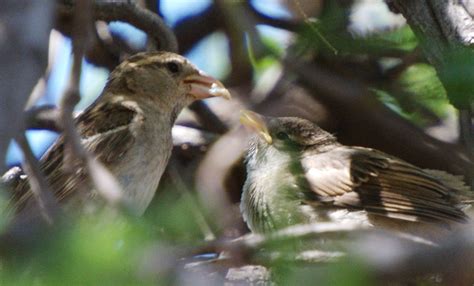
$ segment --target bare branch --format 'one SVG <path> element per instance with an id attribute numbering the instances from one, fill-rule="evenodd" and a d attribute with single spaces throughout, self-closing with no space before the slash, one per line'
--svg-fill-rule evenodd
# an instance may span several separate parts
<path id="1" fill-rule="evenodd" d="M 49 185 L 48 184 L 41 171 L 40 166 L 32 151 L 24 133 L 21 133 L 16 139 L 23 153 L 24 159 L 23 169 L 28 176 L 28 182 L 34 197 L 39 207 L 40 213 L 48 224 L 53 224 L 55 217 L 59 210 L 59 208 Z"/>
<path id="2" fill-rule="evenodd" d="M 39 106 L 35 106 L 29 109 L 24 112 L 25 122 L 25 129 L 35 130 L 39 130 L 44 129 L 56 132 L 61 132 L 63 128 L 60 119 L 61 112 L 56 106 L 52 105 L 43 105 Z"/>
<path id="3" fill-rule="evenodd" d="M 189 109 L 196 113 L 198 116 L 198 120 L 203 126 L 206 130 L 220 134 L 226 133 L 229 129 L 227 125 L 203 102 L 201 101 L 197 101 L 189 106 Z"/>
<path id="4" fill-rule="evenodd" d="M 142 30 L 149 35 L 156 41 L 156 49 L 174 52 L 178 52 L 178 44 L 175 35 L 171 30 L 157 14 L 150 11 L 137 5 L 135 1 L 131 0 L 115 1 L 97 0 L 93 2 L 94 16 L 95 20 L 102 20 L 107 22 L 116 21 L 121 21 L 126 22 Z M 74 5 L 79 6 L 82 1 L 64 0 L 58 0 L 63 10 L 62 12 L 71 13 Z"/>
<path id="5" fill-rule="evenodd" d="M 228 245 L 234 248 L 235 246 L 255 249 L 261 247 L 261 246 L 270 242 L 281 241 L 285 241 L 295 239 L 302 239 L 310 237 L 318 237 L 326 235 L 330 235 L 336 233 L 351 233 L 355 231 L 368 229 L 368 226 L 358 223 L 321 223 L 308 224 L 291 226 L 267 235 L 257 234 L 249 234 L 234 240 Z"/>
<path id="6" fill-rule="evenodd" d="M 89 16 L 92 5 L 91 0 L 86 0 L 84 1 L 80 1 L 75 8 L 73 28 L 73 65 L 69 85 L 60 103 L 61 119 L 64 125 L 64 132 L 65 140 L 69 146 L 68 152 L 65 153 L 63 158 L 66 166 L 70 166 L 71 160 L 67 160 L 68 155 L 71 153 L 82 161 L 86 160 L 86 154 L 80 142 L 80 137 L 76 129 L 72 114 L 75 106 L 80 101 L 79 85 L 82 67 L 82 59 L 87 49 L 88 43 L 88 38 L 90 26 L 92 22 Z"/>
<path id="7" fill-rule="evenodd" d="M 295 32 L 299 30 L 303 27 L 304 23 L 299 23 L 291 20 L 281 19 L 275 18 L 267 15 L 261 12 L 253 6 L 251 2 L 247 2 L 246 4 L 253 15 L 255 16 L 259 23 L 267 25 L 286 30 L 290 31 Z"/>
<path id="8" fill-rule="evenodd" d="M 191 49 L 196 43 L 206 36 L 221 28 L 221 22 L 215 5 L 211 5 L 211 6 L 202 12 L 198 14 L 187 17 L 181 20 L 176 24 L 175 28 L 175 32 L 180 44 L 180 52 L 184 53 Z"/>
<path id="9" fill-rule="evenodd" d="M 377 230 L 366 224 L 354 222 L 342 223 L 320 222 L 318 223 L 295 225 L 267 234 L 259 234 L 251 233 L 232 240 L 214 240 L 191 252 L 195 255 L 201 253 L 227 253 L 224 257 L 227 261 L 227 265 L 232 264 L 236 265 L 256 262 L 266 264 L 271 263 L 277 260 L 282 261 L 313 263 L 319 263 L 336 262 L 340 258 L 346 255 L 345 251 L 331 250 L 326 250 L 324 241 L 336 241 L 345 242 L 346 246 L 353 246 L 355 251 L 349 251 L 349 254 L 357 253 L 358 247 L 367 246 L 365 242 L 369 239 L 378 242 L 373 244 L 383 248 L 385 243 L 389 245 L 397 243 L 408 247 L 402 254 L 429 250 L 439 246 L 431 241 L 415 236 L 404 233 L 392 232 Z M 279 249 L 281 245 L 289 245 L 293 242 L 298 242 L 298 247 L 291 250 L 287 248 Z M 369 256 L 372 251 L 367 251 Z M 371 259 L 375 259 L 375 254 Z"/>
<path id="10" fill-rule="evenodd" d="M 122 190 L 119 184 L 111 173 L 101 164 L 90 156 L 86 151 L 81 144 L 81 139 L 76 129 L 72 113 L 75 106 L 80 99 L 79 90 L 79 82 L 81 73 L 82 59 L 87 49 L 89 30 L 92 20 L 89 12 L 92 7 L 91 0 L 84 0 L 79 2 L 75 7 L 74 22 L 73 45 L 73 66 L 69 86 L 61 102 L 61 117 L 64 127 L 63 133 L 67 144 L 64 154 L 64 165 L 68 166 L 76 160 L 70 160 L 70 156 L 85 164 L 89 175 L 98 193 L 111 205 L 117 207 L 122 207 L 128 211 L 133 212 L 129 205 L 122 194 Z"/>

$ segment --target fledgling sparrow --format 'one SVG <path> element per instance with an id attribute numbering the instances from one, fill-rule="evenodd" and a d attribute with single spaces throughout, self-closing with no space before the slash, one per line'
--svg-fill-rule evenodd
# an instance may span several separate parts
<path id="1" fill-rule="evenodd" d="M 336 222 L 353 221 L 418 235 L 435 240 L 438 234 L 445 233 L 466 222 L 468 218 L 461 208 L 458 191 L 444 179 L 395 157 L 373 149 L 340 145 L 334 136 L 309 121 L 293 117 L 265 117 L 250 111 L 244 111 L 241 115 L 241 122 L 258 133 L 251 141 L 246 159 L 247 177 L 243 189 L 241 201 L 241 210 L 243 217 L 252 232 L 265 233 L 292 225 L 327 221 Z"/>

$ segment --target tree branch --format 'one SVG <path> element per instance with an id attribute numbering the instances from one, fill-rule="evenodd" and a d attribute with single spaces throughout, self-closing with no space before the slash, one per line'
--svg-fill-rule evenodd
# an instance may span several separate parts
<path id="1" fill-rule="evenodd" d="M 189 106 L 189 109 L 196 113 L 198 116 L 198 120 L 206 130 L 220 134 L 226 133 L 229 129 L 227 125 L 206 105 L 206 103 L 199 101 L 197 101 Z"/>
<path id="2" fill-rule="evenodd" d="M 84 164 L 93 183 L 98 193 L 106 200 L 109 205 L 119 207 L 133 213 L 133 211 L 123 195 L 121 187 L 112 174 L 99 162 L 90 156 L 83 147 L 81 143 L 81 139 L 76 129 L 72 113 L 75 106 L 80 99 L 79 90 L 79 82 L 81 73 L 82 59 L 87 49 L 87 45 L 89 40 L 89 31 L 92 20 L 89 12 L 92 7 L 91 0 L 81 0 L 75 7 L 74 17 L 73 46 L 73 66 L 69 85 L 61 101 L 61 117 L 64 127 L 63 133 L 67 144 L 64 153 L 64 166 L 71 168 L 71 162 L 80 162 Z"/>
<path id="3" fill-rule="evenodd" d="M 137 5 L 135 1 L 131 0 L 114 1 L 96 0 L 93 5 L 94 16 L 95 20 L 100 20 L 108 22 L 115 21 L 122 21 L 130 24 L 145 32 L 154 39 L 157 50 L 161 50 L 174 52 L 178 52 L 178 43 L 174 34 L 171 30 L 157 14 L 150 11 Z M 79 5 L 81 1 L 65 0 L 58 0 L 61 5 L 62 12 L 71 13 L 73 9 L 74 5 Z"/>
<path id="4" fill-rule="evenodd" d="M 265 14 L 261 12 L 253 6 L 251 2 L 247 2 L 246 4 L 251 12 L 259 23 L 290 31 L 295 32 L 301 29 L 304 24 L 289 20 L 274 18 Z"/>
<path id="5" fill-rule="evenodd" d="M 40 166 L 32 151 L 24 133 L 21 133 L 16 139 L 23 153 L 24 157 L 23 169 L 28 176 L 28 182 L 34 197 L 39 207 L 40 213 L 48 224 L 53 224 L 56 215 L 59 211 L 59 208 L 48 183 L 44 177 L 40 168 Z"/>
<path id="6" fill-rule="evenodd" d="M 180 53 L 185 53 L 191 49 L 195 44 L 206 36 L 217 30 L 221 28 L 221 23 L 216 7 L 212 4 L 209 8 L 198 14 L 187 17 L 179 21 L 176 25 L 174 29 L 178 40 L 180 45 Z"/>
<path id="7" fill-rule="evenodd" d="M 35 106 L 29 109 L 24 112 L 25 122 L 25 129 L 34 130 L 48 130 L 60 133 L 63 129 L 60 119 L 61 112 L 56 106 L 52 105 L 42 105 L 40 106 Z"/>

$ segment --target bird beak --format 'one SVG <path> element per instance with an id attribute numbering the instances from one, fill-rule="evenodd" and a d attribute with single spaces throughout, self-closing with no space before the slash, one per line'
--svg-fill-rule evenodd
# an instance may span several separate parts
<path id="1" fill-rule="evenodd" d="M 260 136 L 269 144 L 272 144 L 272 138 L 264 121 L 261 115 L 258 114 L 254 112 L 247 110 L 243 110 L 242 112 L 241 110 L 240 120 L 241 124 L 250 128 L 253 130 Z"/>
<path id="2" fill-rule="evenodd" d="M 212 97 L 220 97 L 230 100 L 231 96 L 229 92 L 220 81 L 203 73 L 204 72 L 198 72 L 200 73 L 188 76 L 183 80 L 184 83 L 190 85 L 190 89 L 189 94 L 198 100 L 207 98 Z"/>

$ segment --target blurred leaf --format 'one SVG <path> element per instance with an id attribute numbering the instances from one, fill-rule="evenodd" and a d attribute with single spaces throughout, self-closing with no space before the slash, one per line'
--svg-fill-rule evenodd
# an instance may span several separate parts
<path id="1" fill-rule="evenodd" d="M 296 44 L 293 48 L 297 54 L 305 53 L 308 50 L 312 50 L 328 54 L 334 55 L 335 53 L 339 53 L 339 49 L 342 45 L 341 44 L 349 39 L 346 29 L 348 21 L 344 9 L 339 6 L 335 1 L 329 1 L 324 10 L 323 13 L 319 19 L 306 19 L 306 23 L 303 28 L 299 33 Z"/>
<path id="2" fill-rule="evenodd" d="M 254 78 L 255 82 L 259 82 L 263 74 L 273 67 L 282 67 L 279 59 L 283 57 L 284 50 L 280 44 L 276 41 L 268 37 L 261 36 L 261 40 L 263 45 L 265 49 L 266 54 L 264 56 L 258 57 L 255 56 L 252 46 L 249 43 L 248 48 L 248 52 L 250 61 L 254 70 Z"/>
<path id="3" fill-rule="evenodd" d="M 435 70 L 431 65 L 419 63 L 421 64 L 415 64 L 406 69 L 400 76 L 394 86 L 389 90 L 372 89 L 381 102 L 398 114 L 421 127 L 425 127 L 437 123 L 437 120 L 442 119 L 446 117 L 451 107 L 442 84 L 438 78 Z"/>
<path id="4" fill-rule="evenodd" d="M 141 277 L 143 263 L 146 255 L 152 255 L 146 250 L 152 246 L 163 245 L 163 248 L 170 249 L 170 243 L 175 246 L 184 245 L 190 247 L 203 241 L 203 236 L 192 210 L 198 203 L 194 198 L 184 199 L 174 190 L 162 195 L 157 208 L 145 217 L 138 218 L 125 216 L 109 210 L 96 214 L 85 216 L 75 223 L 70 221 L 62 225 L 56 230 L 50 232 L 47 237 L 38 237 L 38 248 L 34 251 L 30 251 L 28 259 L 18 259 L 0 268 L 1 285 L 150 285 L 154 285 L 158 282 L 167 280 L 172 273 L 160 273 L 158 264 L 166 265 L 174 262 L 165 260 L 170 258 L 156 254 L 149 259 L 152 264 L 146 266 L 151 274 Z"/>
<path id="5" fill-rule="evenodd" d="M 200 224 L 199 218 L 196 217 L 194 210 L 202 210 L 198 201 L 195 196 L 181 196 L 177 190 L 169 191 L 158 196 L 156 207 L 147 214 L 147 218 L 152 222 L 155 233 L 161 239 L 166 240 L 170 240 L 174 242 L 186 242 L 191 245 L 197 242 L 202 241 L 204 237 Z"/>
<path id="6" fill-rule="evenodd" d="M 370 90 L 375 94 L 377 98 L 389 108 L 393 111 L 405 118 L 408 119 L 410 118 L 410 115 L 404 112 L 396 98 L 395 98 L 386 91 L 374 88 Z"/>
<path id="7" fill-rule="evenodd" d="M 354 260 L 349 261 L 344 260 L 340 262 L 325 264 L 318 264 L 296 265 L 287 263 L 283 263 L 272 268 L 272 278 L 280 285 L 325 285 L 346 286 L 344 285 L 361 286 L 376 285 L 369 276 L 369 273 L 362 263 Z"/>
<path id="8" fill-rule="evenodd" d="M 423 106 L 434 113 L 440 118 L 446 117 L 450 105 L 446 95 L 446 92 L 436 73 L 435 69 L 431 65 L 425 64 L 416 64 L 409 67 L 400 77 L 398 81 L 403 91 L 407 93 L 412 97 L 411 100 Z M 419 122 L 423 116 L 419 114 L 411 113 L 414 120 Z"/>
<path id="9" fill-rule="evenodd" d="M 388 31 L 384 31 L 379 33 L 373 34 L 367 37 L 356 39 L 361 42 L 361 46 L 368 52 L 383 53 L 383 51 L 390 51 L 409 52 L 416 48 L 418 44 L 418 42 L 414 34 L 409 26 L 406 25 L 396 29 Z"/>
<path id="10" fill-rule="evenodd" d="M 278 57 L 283 55 L 285 51 L 280 43 L 276 40 L 270 37 L 263 35 L 260 38 L 264 46 L 271 55 Z"/>
<path id="11" fill-rule="evenodd" d="M 446 55 L 444 67 L 441 69 L 440 76 L 448 92 L 449 99 L 454 106 L 458 108 L 467 108 L 474 100 L 474 53 L 472 49 L 468 48 L 462 48 L 453 51 L 450 55 Z"/>
<path id="12" fill-rule="evenodd" d="M 299 34 L 296 49 L 299 53 L 303 53 L 307 50 L 313 50 L 329 56 L 335 56 L 334 49 L 341 55 L 356 55 L 385 56 L 400 56 L 417 48 L 418 42 L 414 34 L 408 25 L 392 30 L 386 30 L 371 34 L 367 36 L 360 36 L 352 34 L 348 31 L 348 27 L 349 21 L 347 17 L 347 12 L 336 4 L 332 4 L 319 19 L 311 24 L 305 25 L 303 29 Z"/>
<path id="13" fill-rule="evenodd" d="M 322 32 L 325 36 L 328 42 L 342 55 L 361 54 L 368 54 L 372 56 L 400 56 L 415 49 L 418 44 L 417 40 L 409 26 L 404 26 L 394 30 L 381 32 L 364 37 L 360 37 L 349 34 L 346 30 L 338 31 L 327 31 L 327 29 L 322 22 L 321 24 L 315 24 Z M 300 39 L 303 39 L 303 43 L 314 49 L 330 55 L 333 53 L 324 48 L 324 44 L 314 36 L 310 30 L 306 29 L 301 35 Z"/>
<path id="14" fill-rule="evenodd" d="M 142 227 L 133 223 L 126 218 L 118 215 L 111 221 L 109 217 L 105 218 L 98 215 L 82 218 L 75 225 L 65 224 L 58 230 L 53 230 L 48 238 L 44 237 L 40 247 L 36 252 L 32 252 L 27 262 L 21 262 L 2 269 L 0 276 L 4 278 L 5 285 L 110 285 L 136 284 L 140 279 L 137 275 L 138 255 L 138 246 L 143 247 L 144 238 L 150 238 L 145 235 Z M 143 285 L 152 284 L 141 281 Z"/>

